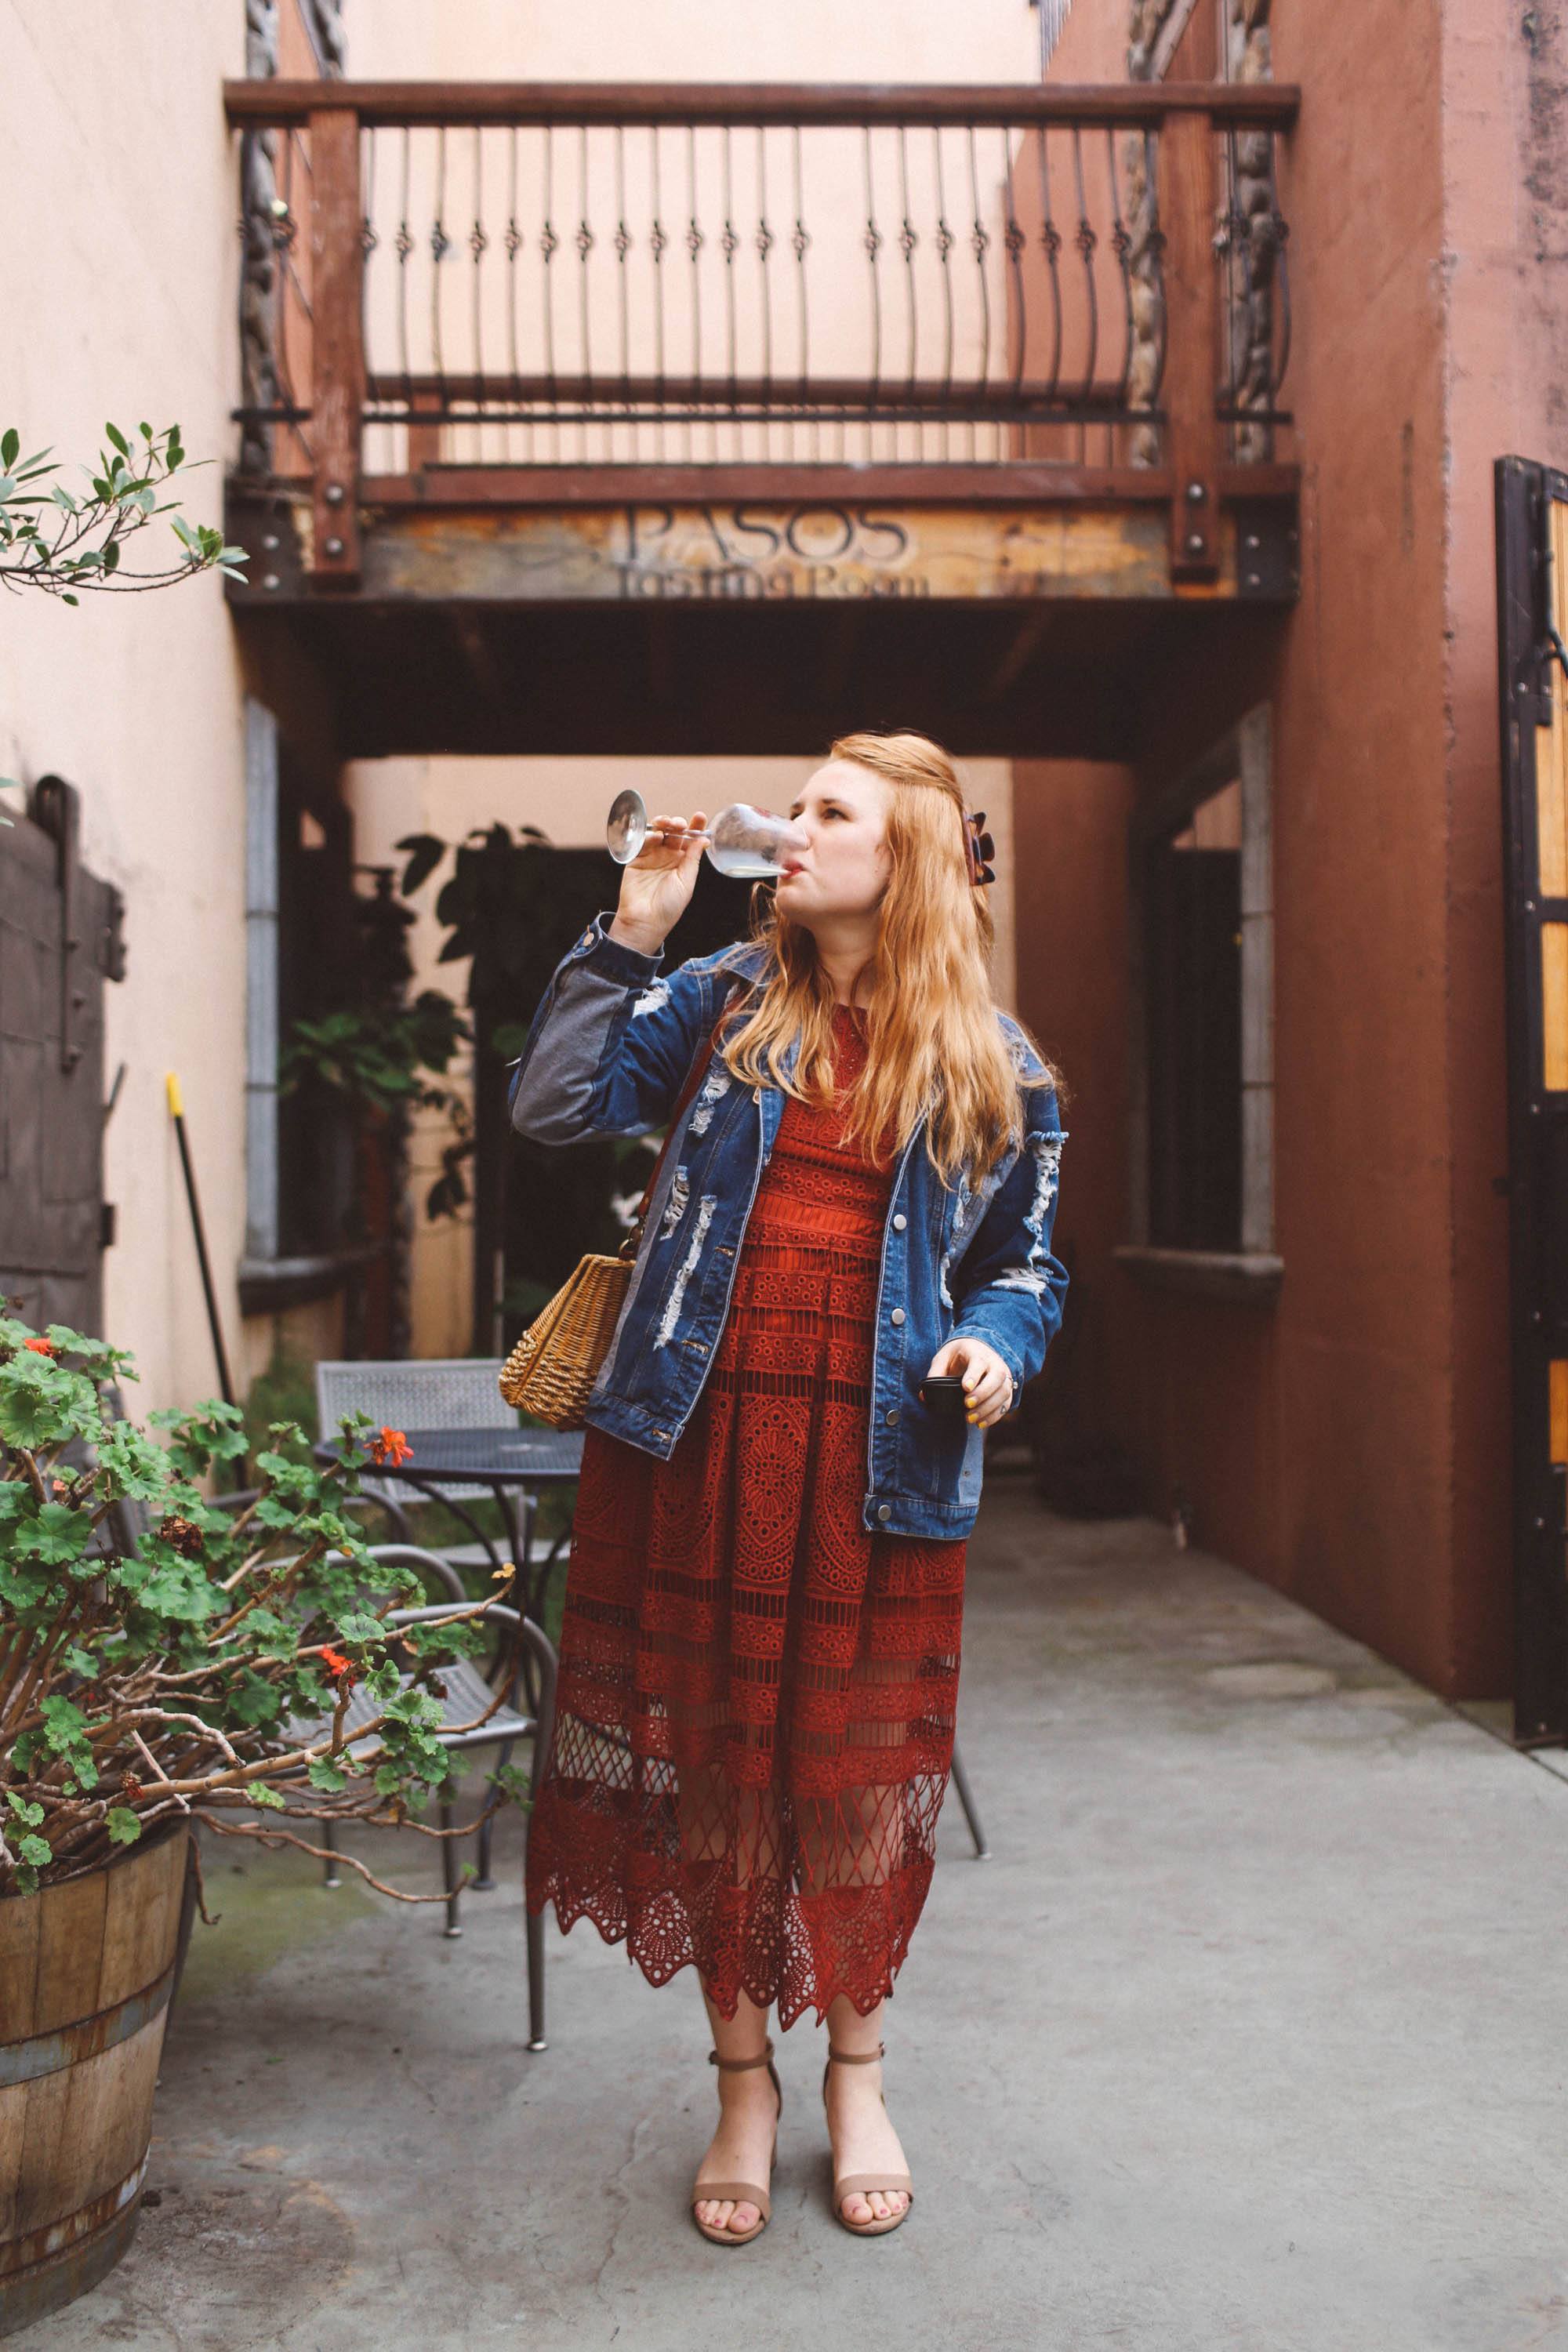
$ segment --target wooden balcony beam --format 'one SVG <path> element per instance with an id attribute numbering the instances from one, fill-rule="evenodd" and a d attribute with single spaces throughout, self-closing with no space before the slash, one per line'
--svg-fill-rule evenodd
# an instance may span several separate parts
<path id="1" fill-rule="evenodd" d="M 1069 497 L 1038 467 L 1019 468 L 1009 496 L 987 495 L 972 478 L 1001 468 L 928 468 L 809 469 L 806 483 L 785 468 L 626 468 L 444 469 L 420 478 L 367 477 L 363 484 L 360 595 L 368 604 L 534 607 L 674 603 L 757 607 L 844 602 L 884 604 L 1204 601 L 1289 604 L 1298 593 L 1297 506 L 1282 484 L 1271 498 L 1246 468 L 1246 495 L 1221 503 L 1212 520 L 1213 560 L 1206 577 L 1184 576 L 1172 559 L 1168 520 L 1173 479 L 1167 475 L 1079 476 Z M 228 535 L 253 553 L 251 576 L 230 589 L 231 603 L 247 611 L 311 598 L 330 584 L 316 560 L 310 488 L 229 484 Z"/>
<path id="2" fill-rule="evenodd" d="M 826 127 L 1091 125 L 1110 128 L 1154 127 L 1174 116 L 1199 115 L 1218 127 L 1289 128 L 1300 116 L 1299 85 L 1188 82 L 1089 85 L 847 85 L 365 81 L 342 80 L 330 84 L 333 104 L 353 111 L 362 126 L 395 128 L 447 124 L 700 125 Z M 322 102 L 321 81 L 242 79 L 223 85 L 226 118 L 236 128 L 303 127 Z"/>
<path id="3" fill-rule="evenodd" d="M 891 501 L 922 508 L 955 505 L 985 509 L 1016 505 L 1085 504 L 1169 507 L 1175 477 L 1164 468 L 1070 467 L 1021 461 L 1009 464 L 743 465 L 432 466 L 418 473 L 366 476 L 361 492 L 367 509 L 621 508 L 630 504 L 767 503 L 771 505 L 881 504 Z M 1300 469 L 1292 464 L 1222 467 L 1216 484 L 1221 504 L 1296 502 Z"/>

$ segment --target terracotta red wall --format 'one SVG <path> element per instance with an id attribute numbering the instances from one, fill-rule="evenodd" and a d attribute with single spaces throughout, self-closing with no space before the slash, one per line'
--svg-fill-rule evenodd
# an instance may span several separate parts
<path id="1" fill-rule="evenodd" d="M 1439 0 L 1361 0 L 1353 12 L 1277 0 L 1274 70 L 1304 89 L 1282 196 L 1290 222 L 1296 344 L 1289 386 L 1304 458 L 1301 603 L 1275 637 L 1167 684 L 1137 780 L 1057 766 L 1019 768 L 1015 822 L 1048 875 L 1020 905 L 1020 1004 L 1076 1084 L 1058 1232 L 1079 1250 L 1089 1314 L 1078 1379 L 1087 1423 L 1118 1430 L 1136 1448 L 1163 1505 L 1178 1486 L 1193 1498 L 1200 1537 L 1452 1695 L 1500 1692 L 1508 1685 L 1506 1372 L 1500 1203 L 1500 971 L 1489 544 L 1477 427 L 1451 416 L 1452 202 Z M 1278 1304 L 1264 1309 L 1147 1290 L 1110 1262 L 1124 1225 L 1125 798 L 1173 777 L 1255 701 L 1275 709 L 1277 1231 L 1287 1276 Z M 1055 70 L 1068 80 L 1121 72 L 1119 11 L 1076 10 Z M 1477 168 L 1502 153 L 1493 125 L 1474 137 Z M 1466 698 L 1458 701 L 1450 625 L 1460 629 Z M 1093 887 L 1077 887 L 1058 848 L 1066 843 Z M 1469 534 L 1456 582 L 1456 530 Z"/>

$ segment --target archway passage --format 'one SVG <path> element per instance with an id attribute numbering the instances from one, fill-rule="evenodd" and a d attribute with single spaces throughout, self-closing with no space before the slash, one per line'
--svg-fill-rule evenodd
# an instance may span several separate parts
<path id="1" fill-rule="evenodd" d="M 1298 102 L 1286 87 L 1172 84 L 1003 90 L 266 84 L 230 91 L 246 169 L 243 457 L 228 488 L 228 534 L 251 558 L 228 593 L 256 694 L 336 777 L 345 764 L 538 762 L 551 791 L 484 810 L 426 805 L 414 820 L 453 844 L 500 814 L 551 832 L 562 888 L 531 938 L 540 963 L 596 902 L 593 826 L 555 830 L 567 762 L 709 760 L 724 782 L 659 804 L 715 807 L 746 791 L 745 761 L 813 759 L 847 729 L 910 726 L 1005 771 L 1019 819 L 1005 869 L 1018 938 L 1016 1007 L 1080 1087 L 1072 1213 L 1082 1417 L 1130 1438 L 1163 1508 L 1183 1448 L 1215 1472 L 1195 1499 L 1200 1526 L 1240 1495 L 1246 1553 L 1269 1512 L 1270 1454 L 1242 1474 L 1214 1441 L 1238 1426 L 1229 1391 L 1263 1399 L 1260 1299 L 1279 1275 L 1238 1182 L 1215 1185 L 1195 1276 L 1241 1288 L 1248 1328 L 1196 1352 L 1217 1373 L 1190 1445 L 1155 1423 L 1193 1377 L 1137 1379 L 1154 1336 L 1180 1350 L 1180 1317 L 1154 1284 L 1163 1224 L 1123 1214 L 1150 1147 L 1135 1118 L 1137 1038 L 1162 1039 L 1133 982 L 1130 823 L 1135 805 L 1268 702 L 1299 584 L 1300 467 L 1282 386 L 1289 342 L 1283 219 L 1274 165 Z M 479 1153 L 472 1256 L 446 1287 L 473 1315 L 451 1343 L 490 1349 L 508 1278 L 548 1280 L 509 1240 L 500 1152 Z M 1227 900 L 1212 908 L 1213 1066 L 1254 1101 L 1263 1024 L 1242 1032 Z M 495 1124 L 503 1026 L 530 1009 L 511 977 L 485 1013 L 479 1122 Z M 615 1168 L 563 1250 L 635 1176 Z M 1226 1173 L 1242 1128 L 1240 1099 L 1226 1105 Z M 403 821 L 371 853 L 393 857 Z"/>

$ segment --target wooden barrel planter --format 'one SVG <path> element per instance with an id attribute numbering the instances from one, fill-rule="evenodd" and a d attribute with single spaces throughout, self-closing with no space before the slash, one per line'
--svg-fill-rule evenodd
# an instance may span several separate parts
<path id="1" fill-rule="evenodd" d="M 92 1872 L 26 1896 L 0 1898 L 0 2336 L 9 2335 L 89 2290 L 120 2260 L 135 2231 L 146 2165 L 154 2088 L 181 1950 L 189 1832 L 183 1823 Z"/>

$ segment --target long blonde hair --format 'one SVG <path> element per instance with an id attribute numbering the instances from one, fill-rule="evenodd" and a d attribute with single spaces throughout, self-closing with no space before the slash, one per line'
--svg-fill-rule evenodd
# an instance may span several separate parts
<path id="1" fill-rule="evenodd" d="M 970 884 L 963 838 L 964 793 L 950 758 L 938 745 L 920 734 L 855 732 L 834 741 L 828 757 L 863 767 L 891 787 L 885 837 L 891 863 L 872 954 L 867 1063 L 847 1102 L 846 1136 L 885 1159 L 902 1150 L 928 1111 L 927 1153 L 942 1183 L 950 1185 L 964 1161 L 983 1175 L 1024 1135 L 1020 1089 L 1057 1082 L 1049 1065 L 1030 1073 L 1018 1068 L 999 1022 L 987 970 L 995 929 L 983 887 Z M 733 1077 L 750 1086 L 771 1082 L 801 1100 L 825 1107 L 831 1099 L 834 992 L 810 931 L 777 908 L 771 891 L 759 890 L 753 900 L 753 936 L 772 950 L 771 968 L 753 996 L 726 1024 L 721 1050 Z M 800 1046 L 792 1074 L 781 1068 L 783 1050 L 796 1037 Z"/>

